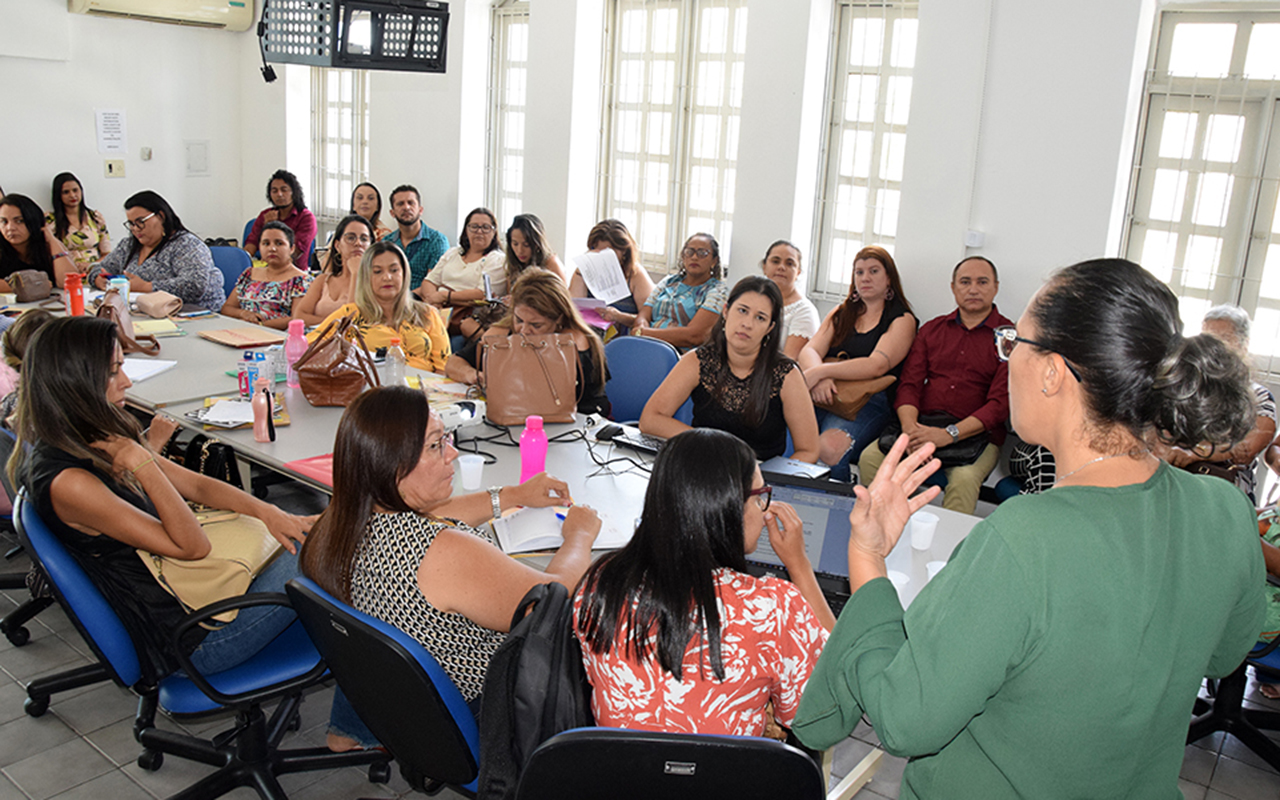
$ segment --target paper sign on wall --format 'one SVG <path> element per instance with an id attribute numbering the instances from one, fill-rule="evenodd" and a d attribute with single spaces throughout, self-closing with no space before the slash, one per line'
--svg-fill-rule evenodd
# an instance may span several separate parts
<path id="1" fill-rule="evenodd" d="M 125 154 L 127 149 L 125 112 L 121 110 L 95 110 L 98 150 L 100 154 Z"/>

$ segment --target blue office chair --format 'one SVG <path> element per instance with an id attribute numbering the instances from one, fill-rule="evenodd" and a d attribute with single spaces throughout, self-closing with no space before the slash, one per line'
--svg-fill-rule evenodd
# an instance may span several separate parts
<path id="1" fill-rule="evenodd" d="M 291 603 L 354 709 L 383 746 L 395 757 L 407 782 L 415 789 L 433 795 L 446 785 L 475 796 L 479 766 L 479 735 L 477 721 L 455 685 L 427 650 L 415 639 L 395 627 L 356 610 L 333 597 L 313 581 L 305 577 L 293 580 L 286 586 Z"/>
<path id="2" fill-rule="evenodd" d="M 1259 642 L 1235 671 L 1220 680 L 1210 682 L 1212 702 L 1197 697 L 1187 738 L 1188 744 L 1218 731 L 1223 731 L 1237 739 L 1276 770 L 1280 770 L 1280 745 L 1262 731 L 1280 731 L 1280 712 L 1246 708 L 1243 704 L 1248 682 L 1247 669 L 1252 665 L 1259 674 L 1280 681 L 1280 637 L 1269 643 Z"/>
<path id="3" fill-rule="evenodd" d="M 214 246 L 209 248 L 212 255 L 215 267 L 223 274 L 224 290 L 226 296 L 230 297 L 238 279 L 244 271 L 252 266 L 252 260 L 248 253 L 239 248 Z"/>
<path id="4" fill-rule="evenodd" d="M 256 221 L 256 217 L 250 219 L 245 225 L 240 243 L 242 247 L 247 241 L 252 231 L 253 226 Z"/>
<path id="5" fill-rule="evenodd" d="M 295 772 L 369 764 L 371 781 L 388 779 L 387 755 L 376 750 L 334 754 L 326 748 L 282 750 L 278 746 L 286 731 L 296 725 L 302 690 L 325 677 L 326 669 L 301 624 L 295 622 L 262 651 L 237 667 L 211 675 L 199 675 L 186 657 L 178 656 L 185 670 L 157 680 L 114 609 L 22 494 L 15 505 L 15 517 L 22 542 L 48 575 L 57 599 L 112 680 L 141 696 L 133 735 L 144 748 L 137 762 L 146 771 L 160 768 L 165 752 L 220 768 L 173 797 L 187 800 L 218 797 L 241 786 L 250 786 L 265 800 L 288 800 L 275 776 Z M 155 727 L 156 710 L 179 716 L 201 715 L 229 708 L 236 710 L 236 726 L 209 741 Z M 174 634 L 180 640 L 186 630 L 230 609 L 272 604 L 288 605 L 286 597 L 276 594 L 250 594 L 205 606 L 188 616 Z M 283 697 L 269 722 L 260 709 L 263 701 Z"/>
<path id="6" fill-rule="evenodd" d="M 673 346 L 660 340 L 630 336 L 616 337 L 605 345 L 606 361 L 609 365 L 610 377 L 606 385 L 606 392 L 612 407 L 612 419 L 619 422 L 635 424 L 649 398 L 679 360 L 679 354 Z M 677 412 L 675 418 L 687 424 L 692 422 L 692 401 L 686 401 Z"/>
<path id="7" fill-rule="evenodd" d="M 516 800 L 550 800 L 557 797 L 590 800 L 661 797 L 670 800 L 730 797 L 739 800 L 789 798 L 796 800 L 819 800 L 827 796 L 822 775 L 814 760 L 798 748 L 767 738 L 648 732 L 609 728 L 581 728 L 559 734 L 539 746 L 522 773 Z"/>

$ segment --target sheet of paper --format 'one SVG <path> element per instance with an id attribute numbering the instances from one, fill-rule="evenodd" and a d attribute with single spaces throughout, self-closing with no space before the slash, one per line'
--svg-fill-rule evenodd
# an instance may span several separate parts
<path id="1" fill-rule="evenodd" d="M 606 303 L 612 303 L 629 296 L 631 293 L 616 254 L 610 247 L 600 251 L 589 251 L 575 258 L 574 263 L 592 295 Z"/>
<path id="2" fill-rule="evenodd" d="M 138 358 L 126 357 L 123 362 L 122 368 L 132 382 L 137 383 L 159 374 L 175 367 L 177 362 L 173 360 L 167 360 L 148 358 Z"/>
<path id="3" fill-rule="evenodd" d="M 161 319 L 151 319 L 133 320 L 134 329 L 136 333 L 159 335 L 171 333 L 177 333 L 181 331 L 173 321 L 167 318 Z"/>
<path id="4" fill-rule="evenodd" d="M 223 399 L 218 401 L 209 407 L 204 417 L 205 421 L 212 423 L 227 424 L 244 424 L 253 422 L 253 414 L 252 405 L 250 401 L 236 399 L 232 400 Z"/>

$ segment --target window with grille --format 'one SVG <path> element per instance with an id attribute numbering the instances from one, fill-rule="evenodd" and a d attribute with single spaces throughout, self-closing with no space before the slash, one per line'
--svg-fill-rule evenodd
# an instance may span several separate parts
<path id="1" fill-rule="evenodd" d="M 522 212 L 523 171 L 525 155 L 525 123 L 526 115 L 529 9 L 528 2 L 519 2 L 494 10 L 491 95 L 490 110 L 490 145 L 488 166 L 491 207 L 502 225 L 508 225 L 514 216 Z"/>
<path id="2" fill-rule="evenodd" d="M 1218 11 L 1163 12 L 1156 49 L 1147 77 L 1144 121 L 1133 177 L 1124 253 L 1167 283 L 1179 298 L 1182 321 L 1189 332 L 1199 332 L 1202 315 L 1212 304 L 1241 304 L 1255 319 L 1250 346 L 1259 366 L 1270 375 L 1280 371 L 1280 219 L 1276 216 L 1280 172 L 1280 13 L 1231 13 Z"/>
<path id="3" fill-rule="evenodd" d="M 747 0 L 616 0 L 612 13 L 611 80 L 608 86 L 601 189 L 601 215 L 623 220 L 637 240 L 645 266 L 662 272 L 675 263 L 684 240 L 695 232 L 711 232 L 720 242 L 724 260 L 731 235 L 747 21 Z"/>
<path id="4" fill-rule="evenodd" d="M 309 206 L 320 222 L 333 224 L 349 213 L 351 194 L 355 185 L 368 179 L 368 110 L 369 76 L 368 71 L 312 67 L 311 74 L 312 106 L 312 185 Z"/>
<path id="5" fill-rule="evenodd" d="M 863 246 L 875 244 L 894 251 L 917 36 L 917 2 L 865 2 L 845 0 L 839 3 L 830 96 L 822 189 L 817 210 L 818 250 L 814 257 L 813 290 L 819 296 L 844 297 L 852 277 L 852 258 Z"/>

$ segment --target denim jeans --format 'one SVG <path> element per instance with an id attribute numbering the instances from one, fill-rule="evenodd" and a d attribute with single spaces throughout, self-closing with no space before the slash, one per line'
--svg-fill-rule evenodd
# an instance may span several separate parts
<path id="1" fill-rule="evenodd" d="M 191 655 L 192 664 L 203 674 L 208 675 L 226 670 L 245 662 L 264 648 L 296 619 L 296 613 L 288 606 L 267 605 L 240 610 L 235 620 L 220 629 L 210 632 Z M 297 556 L 283 551 L 250 585 L 248 592 L 284 592 L 286 583 L 299 575 Z"/>
<path id="2" fill-rule="evenodd" d="M 851 437 L 851 445 L 838 462 L 828 465 L 832 468 L 831 479 L 848 482 L 851 478 L 850 461 L 871 442 L 877 439 L 894 415 L 886 391 L 881 391 L 871 396 L 852 421 L 825 410 L 816 409 L 820 433 L 835 429 L 843 431 Z"/>

